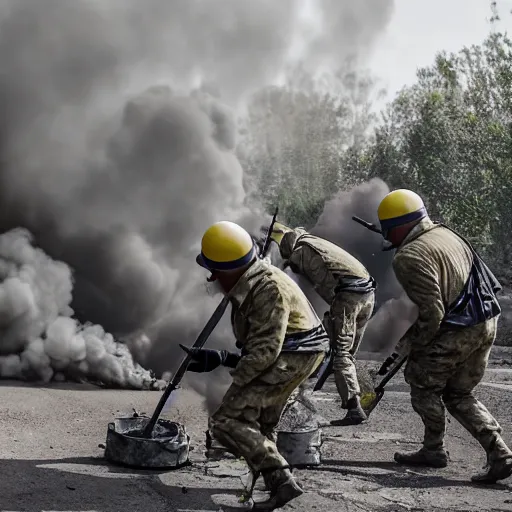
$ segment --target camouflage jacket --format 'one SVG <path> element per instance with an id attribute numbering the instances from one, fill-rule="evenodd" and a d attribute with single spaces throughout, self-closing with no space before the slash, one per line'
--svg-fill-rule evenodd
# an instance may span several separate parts
<path id="1" fill-rule="evenodd" d="M 414 227 L 398 249 L 393 261 L 393 267 L 398 280 L 411 300 L 419 309 L 418 318 L 397 345 L 395 351 L 402 355 L 406 355 L 412 346 L 427 346 L 439 330 L 447 309 L 457 298 L 463 290 L 470 273 L 473 260 L 472 250 L 456 234 L 445 228 L 434 223 L 427 217 Z"/>
<path id="2" fill-rule="evenodd" d="M 229 294 L 232 310 L 231 320 L 238 347 L 242 349 L 242 356 L 236 367 L 231 373 L 234 385 L 243 386 L 278 363 L 280 353 L 286 350 L 287 340 L 296 338 L 313 331 L 316 335 L 308 337 L 307 342 L 287 351 L 325 352 L 329 350 L 329 341 L 321 322 L 302 291 L 296 283 L 282 271 L 263 260 L 257 260 L 243 275 Z"/>
<path id="3" fill-rule="evenodd" d="M 330 305 L 336 294 L 335 290 L 344 278 L 370 279 L 370 275 L 364 265 L 348 252 L 336 245 L 328 241 L 310 234 L 300 229 L 295 229 L 285 234 L 280 242 L 281 255 L 294 272 L 303 276 L 311 283 L 318 294 Z"/>

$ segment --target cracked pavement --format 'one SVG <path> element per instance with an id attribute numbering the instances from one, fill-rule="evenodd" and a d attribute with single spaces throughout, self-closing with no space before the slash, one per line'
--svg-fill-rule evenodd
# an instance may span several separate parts
<path id="1" fill-rule="evenodd" d="M 98 389 L 93 386 L 65 384 L 36 387 L 17 382 L 3 382 L 1 387 L 3 407 L 0 423 L 2 490 L 0 494 L 0 511 L 38 512 L 47 511 L 113 512 L 140 511 L 212 512 L 242 510 L 248 508 L 237 501 L 248 473 L 244 464 L 236 460 L 207 461 L 204 456 L 204 433 L 208 421 L 199 395 L 186 389 L 181 391 L 168 417 L 185 424 L 191 439 L 191 465 L 176 471 L 138 471 L 109 466 L 104 460 L 101 445 L 105 440 L 107 425 L 114 417 L 132 413 L 132 409 L 151 413 L 159 398 L 160 393 Z M 512 479 L 490 487 L 477 486 L 469 481 L 470 476 L 485 464 L 485 456 L 478 444 L 453 419 L 448 425 L 446 442 L 451 461 L 448 467 L 440 470 L 400 467 L 392 461 L 396 450 L 414 450 L 420 446 L 422 427 L 419 417 L 411 410 L 407 386 L 400 373 L 390 384 L 381 402 L 367 423 L 356 427 L 323 427 L 322 466 L 313 469 L 293 471 L 306 492 L 281 510 L 332 512 L 347 511 L 512 511 Z M 503 426 L 505 440 L 512 445 L 511 395 L 512 389 L 512 350 L 496 348 L 484 382 L 477 389 L 477 394 Z M 328 421 L 342 414 L 332 380 L 317 395 L 320 412 Z M 256 500 L 263 497 L 259 483 L 255 495 Z"/>

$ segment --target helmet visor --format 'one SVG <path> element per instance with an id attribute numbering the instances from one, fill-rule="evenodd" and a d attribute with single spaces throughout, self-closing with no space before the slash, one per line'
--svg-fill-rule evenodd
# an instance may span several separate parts
<path id="1" fill-rule="evenodd" d="M 245 255 L 237 260 L 232 261 L 218 262 L 210 260 L 201 253 L 196 257 L 196 263 L 202 267 L 212 272 L 217 271 L 229 271 L 238 269 L 245 266 L 253 260 L 256 256 L 256 249 L 253 243 L 252 249 Z"/>
<path id="2" fill-rule="evenodd" d="M 207 270 L 211 270 L 207 265 L 204 259 L 202 254 L 198 254 L 196 257 L 196 263 Z"/>

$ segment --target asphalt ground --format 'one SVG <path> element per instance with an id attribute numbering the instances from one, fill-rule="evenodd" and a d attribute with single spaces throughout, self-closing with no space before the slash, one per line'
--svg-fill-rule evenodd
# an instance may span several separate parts
<path id="1" fill-rule="evenodd" d="M 0 417 L 1 475 L 0 511 L 134 512 L 139 511 L 213 512 L 245 509 L 238 501 L 247 472 L 243 462 L 232 460 L 210 461 L 203 456 L 207 418 L 202 399 L 196 392 L 182 389 L 168 417 L 185 425 L 191 438 L 191 465 L 175 471 L 135 471 L 109 465 L 102 457 L 108 423 L 115 417 L 129 415 L 134 410 L 151 414 L 161 393 L 97 389 L 93 386 L 58 384 L 42 387 L 7 381 L 0 386 L 2 409 Z M 472 484 L 468 479 L 486 463 L 483 450 L 454 419 L 448 425 L 446 441 L 451 460 L 448 468 L 439 470 L 401 467 L 392 461 L 396 450 L 414 450 L 420 446 L 423 425 L 410 406 L 407 386 L 400 373 L 390 385 L 383 399 L 366 424 L 355 427 L 323 427 L 322 465 L 313 469 L 293 471 L 306 493 L 280 510 L 335 512 L 346 511 L 512 511 L 512 479 L 490 487 Z M 483 383 L 477 389 L 477 394 L 503 426 L 505 440 L 512 445 L 512 374 L 507 353 L 497 350 Z M 315 395 L 320 412 L 328 421 L 342 415 L 333 382 L 328 381 L 322 391 Z M 261 499 L 264 495 L 257 489 L 254 499 Z"/>

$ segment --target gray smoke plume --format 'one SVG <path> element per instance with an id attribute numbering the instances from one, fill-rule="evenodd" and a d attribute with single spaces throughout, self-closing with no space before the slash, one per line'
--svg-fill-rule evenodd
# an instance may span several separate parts
<path id="1" fill-rule="evenodd" d="M 418 308 L 408 297 L 404 292 L 397 298 L 393 298 L 386 301 L 375 313 L 369 322 L 360 347 L 362 351 L 386 353 L 390 353 L 399 341 L 416 320 L 418 316 Z"/>
<path id="2" fill-rule="evenodd" d="M 36 311 L 25 285 L 5 281 L 0 311 L 8 337 L 0 345 L 6 357 L 23 357 L 37 375 L 73 368 L 88 360 L 87 350 L 101 340 L 108 353 L 114 339 L 124 339 L 139 361 L 159 373 L 176 367 L 180 353 L 178 342 L 191 344 L 220 298 L 207 296 L 203 284 L 205 274 L 194 262 L 203 231 L 215 220 L 231 219 L 254 231 L 267 219 L 257 209 L 246 206 L 242 167 L 235 156 L 236 126 L 235 114 L 219 101 L 218 95 L 237 105 L 245 95 L 277 78 L 294 58 L 291 49 L 307 24 L 300 17 L 302 1 L 182 0 L 87 0 L 5 0 L 0 7 L 0 104 L 3 114 L 0 123 L 0 231 L 5 232 L 21 226 L 33 234 L 35 244 L 49 256 L 44 265 L 25 264 L 27 254 L 34 250 L 25 234 L 18 231 L 7 233 L 16 248 L 12 273 L 49 271 L 55 281 L 53 295 L 30 284 L 38 308 L 48 308 L 52 314 L 38 312 L 37 329 L 22 319 Z M 355 6 L 348 0 L 334 4 L 318 3 L 320 18 L 329 21 L 303 49 L 310 69 L 356 54 L 363 56 L 386 25 L 394 2 L 366 0 Z M 211 346 L 233 343 L 227 319 L 216 330 Z M 1 362 L 0 375 L 15 375 L 13 358 Z M 81 373 L 107 381 L 106 373 L 93 375 L 92 364 L 81 365 Z"/>
<path id="3" fill-rule="evenodd" d="M 311 27 L 304 31 L 302 36 L 310 41 L 309 45 L 305 50 L 305 59 L 306 65 L 313 61 L 317 66 L 320 62 L 324 68 L 335 69 L 339 64 L 340 56 L 355 58 L 362 63 L 381 36 L 383 30 L 391 20 L 394 9 L 394 2 L 387 0 L 359 1 L 355 2 L 334 0 L 305 0 L 305 4 L 311 6 L 308 14 L 317 7 L 316 17 L 318 21 L 316 25 L 317 30 L 312 33 Z"/>
<path id="4" fill-rule="evenodd" d="M 100 325 L 81 325 L 71 317 L 73 312 L 69 305 L 71 301 L 73 284 L 71 270 L 65 263 L 52 260 L 41 250 L 33 247 L 29 231 L 19 228 L 0 235 L 0 333 L 2 341 L 0 345 L 0 354 L 0 375 L 5 378 L 32 379 L 43 381 L 87 378 L 109 386 L 139 389 L 153 389 L 162 387 L 162 383 L 157 382 L 149 372 L 134 362 L 126 345 L 116 343 L 111 334 L 106 333 Z"/>

